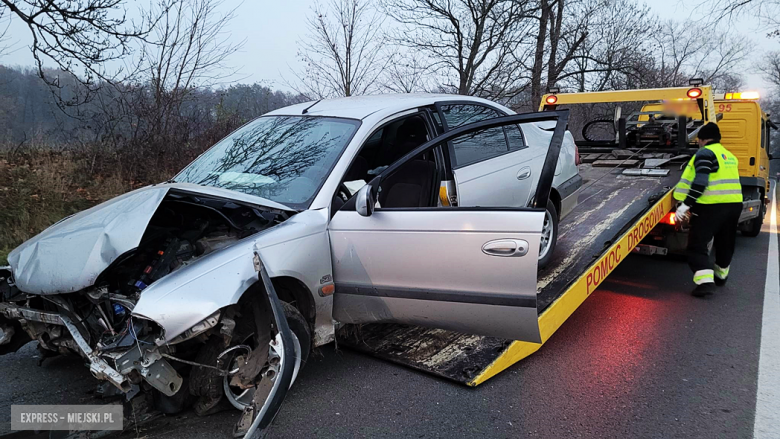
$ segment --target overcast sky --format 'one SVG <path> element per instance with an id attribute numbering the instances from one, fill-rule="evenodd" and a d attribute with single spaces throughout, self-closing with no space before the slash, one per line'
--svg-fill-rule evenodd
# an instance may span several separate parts
<path id="1" fill-rule="evenodd" d="M 276 88 L 288 89 L 284 84 L 284 78 L 291 75 L 290 68 L 298 68 L 297 43 L 306 33 L 306 17 L 311 11 L 313 0 L 301 0 L 269 1 L 247 0 L 242 3 L 237 0 L 226 0 L 222 7 L 226 9 L 237 8 L 236 15 L 230 26 L 231 38 L 237 41 L 246 40 L 243 49 L 228 60 L 231 66 L 240 69 L 241 82 L 263 81 Z M 764 51 L 780 48 L 780 41 L 767 39 L 764 31 L 757 31 L 755 22 L 748 17 L 741 17 L 737 22 L 725 22 L 716 31 L 732 33 L 735 38 L 748 38 L 755 46 L 756 60 Z M 708 17 L 706 4 L 680 0 L 651 0 L 650 8 L 663 19 L 704 19 Z M 0 63 L 7 65 L 33 65 L 33 59 L 27 47 L 31 41 L 28 30 L 17 20 L 13 24 L 8 35 L 16 43 L 14 52 L 0 57 Z M 758 74 L 744 74 L 746 88 L 766 92 L 767 86 Z M 755 70 L 752 62 L 748 62 L 741 71 L 747 73 Z"/>

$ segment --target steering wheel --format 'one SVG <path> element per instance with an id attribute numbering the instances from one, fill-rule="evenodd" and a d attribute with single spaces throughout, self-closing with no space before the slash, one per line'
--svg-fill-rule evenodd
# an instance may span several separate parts
<path id="1" fill-rule="evenodd" d="M 347 202 L 352 196 L 351 192 L 349 190 L 346 185 L 342 182 L 339 186 L 338 188 L 337 195 L 345 202 Z"/>

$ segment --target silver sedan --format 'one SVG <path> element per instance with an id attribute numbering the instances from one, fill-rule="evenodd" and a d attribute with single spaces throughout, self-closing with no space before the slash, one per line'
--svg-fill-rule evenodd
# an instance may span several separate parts
<path id="1" fill-rule="evenodd" d="M 581 184 L 565 111 L 516 115 L 503 106 L 478 98 L 443 95 L 393 95 L 338 99 L 290 106 L 251 121 L 212 147 L 168 182 L 139 189 L 60 221 L 9 254 L 10 267 L 0 268 L 0 354 L 12 352 L 33 339 L 50 354 L 74 352 L 86 358 L 94 375 L 130 397 L 141 392 L 151 393 L 158 409 L 173 413 L 192 404 L 199 414 L 209 414 L 227 403 L 245 411 L 235 431 L 255 438 L 267 428 L 311 348 L 333 341 L 335 323 L 398 322 L 534 342 L 540 341 L 536 304 L 536 272 L 554 250 L 558 219 L 573 208 L 574 195 Z"/>

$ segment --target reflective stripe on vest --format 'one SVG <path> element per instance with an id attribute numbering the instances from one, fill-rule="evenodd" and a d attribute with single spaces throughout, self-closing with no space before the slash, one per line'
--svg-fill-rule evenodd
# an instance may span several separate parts
<path id="1" fill-rule="evenodd" d="M 719 167 L 717 171 L 709 174 L 708 184 L 703 194 L 698 194 L 697 203 L 706 204 L 736 203 L 743 201 L 741 184 L 739 178 L 738 159 L 720 144 L 716 143 L 704 147 L 715 153 Z M 689 162 L 681 178 L 674 191 L 674 198 L 680 201 L 684 201 L 691 190 L 691 186 L 695 176 L 694 155 Z"/>

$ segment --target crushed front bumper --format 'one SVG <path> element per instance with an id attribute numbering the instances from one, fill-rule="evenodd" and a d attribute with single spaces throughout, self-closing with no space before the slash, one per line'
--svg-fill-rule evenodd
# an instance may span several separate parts
<path id="1" fill-rule="evenodd" d="M 168 346 L 157 346 L 138 342 L 121 352 L 115 351 L 104 353 L 91 347 L 70 317 L 54 312 L 42 311 L 12 304 L 0 303 L 0 316 L 22 323 L 23 327 L 28 328 L 31 322 L 39 324 L 61 326 L 67 330 L 72 340 L 65 339 L 60 342 L 69 348 L 76 348 L 90 362 L 90 371 L 95 378 L 109 382 L 121 391 L 127 393 L 142 379 L 165 395 L 171 396 L 179 391 L 184 380 L 176 371 L 161 355 L 167 353 Z"/>

